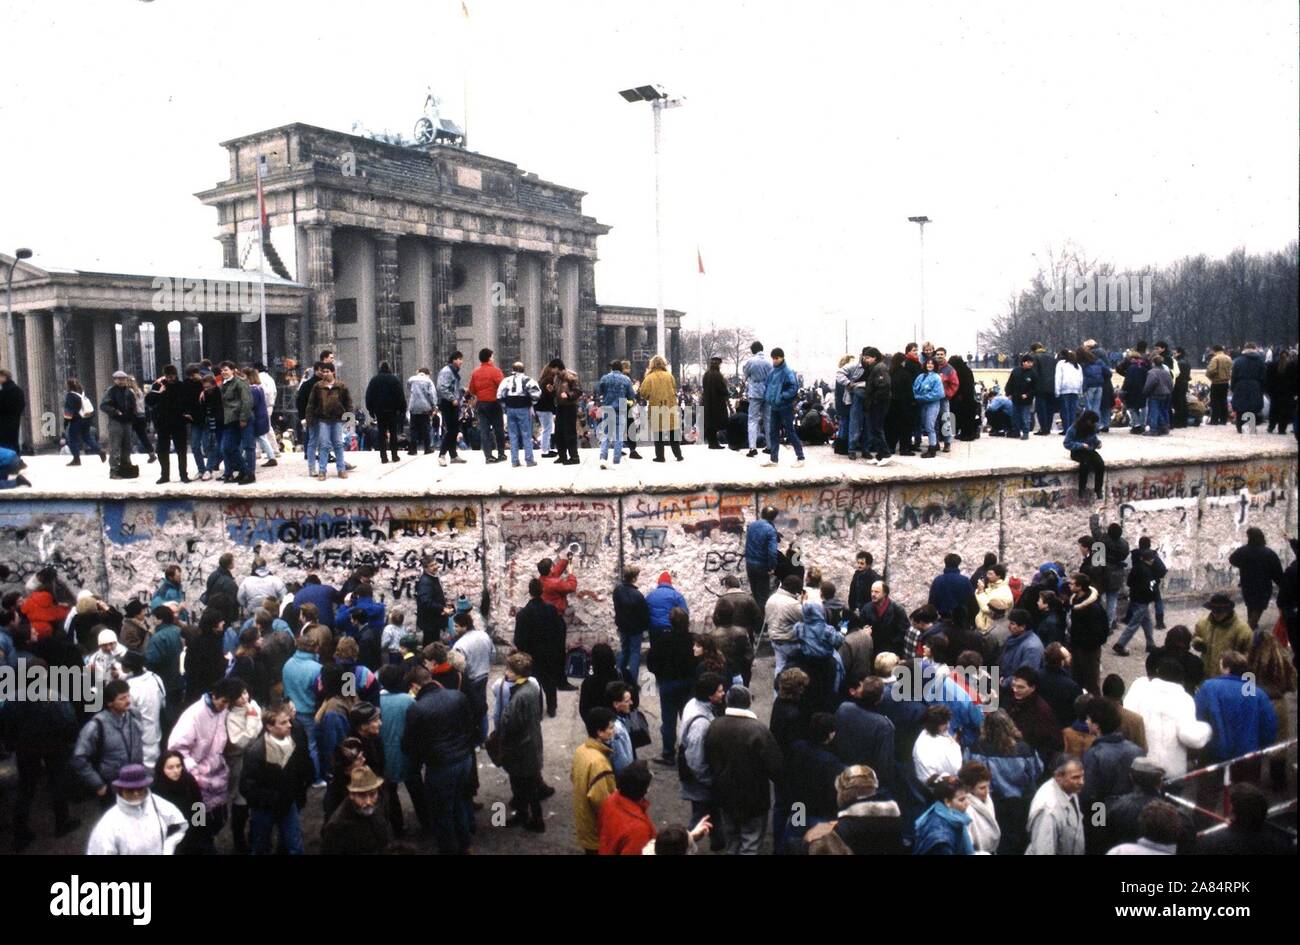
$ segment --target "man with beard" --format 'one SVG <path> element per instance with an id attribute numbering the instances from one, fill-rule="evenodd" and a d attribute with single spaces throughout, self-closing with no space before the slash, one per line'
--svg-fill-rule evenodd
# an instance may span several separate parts
<path id="1" fill-rule="evenodd" d="M 381 790 L 385 782 L 366 765 L 351 772 L 348 787 L 348 800 L 336 810 L 322 829 L 321 853 L 327 855 L 378 855 L 384 853 L 391 839 L 390 827 L 387 818 L 378 814 Z"/>

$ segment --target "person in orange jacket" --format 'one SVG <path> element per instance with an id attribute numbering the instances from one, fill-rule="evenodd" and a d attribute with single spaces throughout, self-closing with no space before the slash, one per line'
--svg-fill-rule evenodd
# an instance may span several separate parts
<path id="1" fill-rule="evenodd" d="M 571 565 L 572 548 L 568 553 L 557 561 L 547 558 L 542 559 L 538 564 L 538 569 L 543 585 L 543 602 L 554 606 L 563 618 L 565 614 L 568 596 L 577 590 L 577 577 L 570 571 L 566 578 L 564 575 Z"/>
<path id="2" fill-rule="evenodd" d="M 480 366 L 472 372 L 467 391 L 477 401 L 477 417 L 482 448 L 487 464 L 505 461 L 505 433 L 503 409 L 496 393 L 504 378 L 504 374 L 494 361 L 494 351 L 484 347 L 479 353 Z"/>
<path id="3" fill-rule="evenodd" d="M 55 569 L 48 566 L 37 573 L 38 587 L 20 603 L 19 608 L 30 623 L 34 639 L 39 641 L 49 636 L 56 624 L 60 624 L 68 615 L 70 607 L 58 602 L 55 595 L 57 576 Z"/>
<path id="4" fill-rule="evenodd" d="M 601 805 L 598 813 L 599 831 L 598 855 L 641 855 L 647 845 L 656 838 L 657 831 L 648 814 L 649 801 L 645 798 L 653 776 L 645 761 L 634 761 L 617 774 L 615 780 L 617 790 Z"/>

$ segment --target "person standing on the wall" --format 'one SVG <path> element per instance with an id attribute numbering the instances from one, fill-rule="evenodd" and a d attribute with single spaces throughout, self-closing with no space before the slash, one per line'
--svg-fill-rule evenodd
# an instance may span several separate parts
<path id="1" fill-rule="evenodd" d="M 401 381 L 392 371 L 388 362 L 382 362 L 377 373 L 368 383 L 365 397 L 366 409 L 375 419 L 378 429 L 378 444 L 382 463 L 388 463 L 390 454 L 394 463 L 399 462 L 398 439 L 402 420 L 407 408 L 407 402 Z M 427 413 L 425 430 L 427 438 Z M 414 438 L 414 420 L 412 436 Z"/>
<path id="2" fill-rule="evenodd" d="M 583 394 L 577 373 L 563 368 L 563 362 L 554 380 L 556 415 L 556 447 L 558 454 L 556 464 L 574 465 L 580 462 L 578 457 L 577 418 L 580 400 Z"/>
<path id="3" fill-rule="evenodd" d="M 107 462 L 107 455 L 99 443 L 95 425 L 95 409 L 93 403 L 84 394 L 82 386 L 76 378 L 68 378 L 63 406 L 67 443 L 73 458 L 67 465 L 72 466 L 79 466 L 81 448 L 83 444 L 98 454 L 102 462 Z"/>
<path id="4" fill-rule="evenodd" d="M 253 399 L 249 385 L 234 362 L 224 360 L 220 366 L 222 380 L 220 388 L 223 416 L 222 447 L 225 463 L 225 474 L 221 480 L 228 483 L 249 484 L 255 481 L 250 460 L 254 447 L 254 440 L 252 420 Z"/>
<path id="5" fill-rule="evenodd" d="M 493 357 L 494 353 L 491 348 L 482 348 L 479 353 L 479 365 L 471 374 L 467 392 L 477 402 L 477 417 L 482 450 L 488 464 L 505 461 L 505 435 L 502 408 L 496 392 L 504 379 L 504 374 L 496 364 Z M 494 458 L 493 453 L 494 445 L 496 453 Z"/>
<path id="6" fill-rule="evenodd" d="M 442 436 L 438 460 L 440 466 L 447 466 L 449 456 L 452 463 L 465 463 L 466 461 L 457 455 L 457 441 L 460 431 L 460 409 L 464 395 L 464 384 L 461 378 L 461 366 L 463 362 L 463 354 L 459 351 L 454 351 L 446 364 L 440 371 L 437 378 L 436 389 L 439 413 L 442 421 Z"/>
<path id="7" fill-rule="evenodd" d="M 764 435 L 768 434 L 770 414 L 765 397 L 768 378 L 772 371 L 772 362 L 762 353 L 764 348 L 761 342 L 755 340 L 751 346 L 751 356 L 745 363 L 743 370 L 746 386 L 746 397 L 748 401 L 748 439 L 749 449 L 746 455 L 751 458 L 758 454 L 757 444 L 761 426 Z"/>
<path id="8" fill-rule="evenodd" d="M 113 383 L 104 394 L 99 406 L 109 419 L 110 479 L 135 478 L 139 471 L 130 463 L 132 424 L 137 414 L 137 403 L 129 384 L 129 376 L 121 370 L 113 373 Z"/>
<path id="9" fill-rule="evenodd" d="M 317 452 L 316 463 L 318 480 L 325 480 L 331 448 L 335 455 L 335 462 L 338 478 L 347 478 L 347 468 L 344 457 L 343 426 L 345 416 L 353 412 L 353 405 L 349 389 L 341 382 L 337 381 L 332 365 L 323 363 L 317 373 L 319 378 L 312 390 L 307 409 L 309 420 L 317 425 L 316 444 Z"/>
<path id="10" fill-rule="evenodd" d="M 27 405 L 24 391 L 14 380 L 11 371 L 5 368 L 0 368 L 0 447 L 8 448 L 16 453 L 20 452 L 19 442 L 22 417 Z"/>
<path id="11" fill-rule="evenodd" d="M 431 415 L 436 407 L 437 395 L 429 369 L 423 366 L 407 380 L 407 402 L 410 419 L 410 431 L 408 455 L 415 456 L 418 448 L 422 443 L 425 455 L 433 452 L 432 442 L 430 437 L 431 425 Z"/>
<path id="12" fill-rule="evenodd" d="M 540 433 L 539 442 L 542 458 L 554 458 L 559 456 L 552 443 L 555 418 L 555 385 L 558 375 L 563 369 L 563 362 L 558 358 L 553 358 L 543 370 L 538 382 L 541 392 L 536 407 Z"/>

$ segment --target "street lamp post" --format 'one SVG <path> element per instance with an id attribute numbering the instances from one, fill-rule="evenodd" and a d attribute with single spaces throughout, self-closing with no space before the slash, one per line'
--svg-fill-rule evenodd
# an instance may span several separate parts
<path id="1" fill-rule="evenodd" d="M 12 309 L 12 282 L 14 270 L 19 260 L 30 258 L 33 254 L 30 248 L 19 248 L 15 250 L 13 262 L 9 265 L 6 277 L 6 312 L 9 370 L 16 373 L 17 369 L 16 335 Z"/>
<path id="2" fill-rule="evenodd" d="M 908 221 L 918 224 L 920 233 L 920 317 L 919 332 L 914 340 L 917 342 L 918 346 L 923 345 L 925 329 L 924 319 L 925 311 L 924 276 L 925 272 L 924 261 L 924 226 L 928 223 L 932 222 L 928 216 L 909 216 Z"/>
<path id="3" fill-rule="evenodd" d="M 663 289 L 662 236 L 661 217 L 661 176 L 660 161 L 661 139 L 661 116 L 663 109 L 677 107 L 684 103 L 682 97 L 670 97 L 661 85 L 653 84 L 619 91 L 620 95 L 630 103 L 650 101 L 653 112 L 654 134 L 654 167 L 656 284 L 657 290 L 656 355 L 665 356 L 666 334 Z"/>

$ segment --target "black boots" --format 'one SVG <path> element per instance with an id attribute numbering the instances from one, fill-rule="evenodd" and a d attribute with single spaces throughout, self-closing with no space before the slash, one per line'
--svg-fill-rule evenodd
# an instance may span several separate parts
<path id="1" fill-rule="evenodd" d="M 234 850 L 237 855 L 247 855 L 249 851 L 248 835 L 249 809 L 247 805 L 231 805 L 231 828 Z"/>

